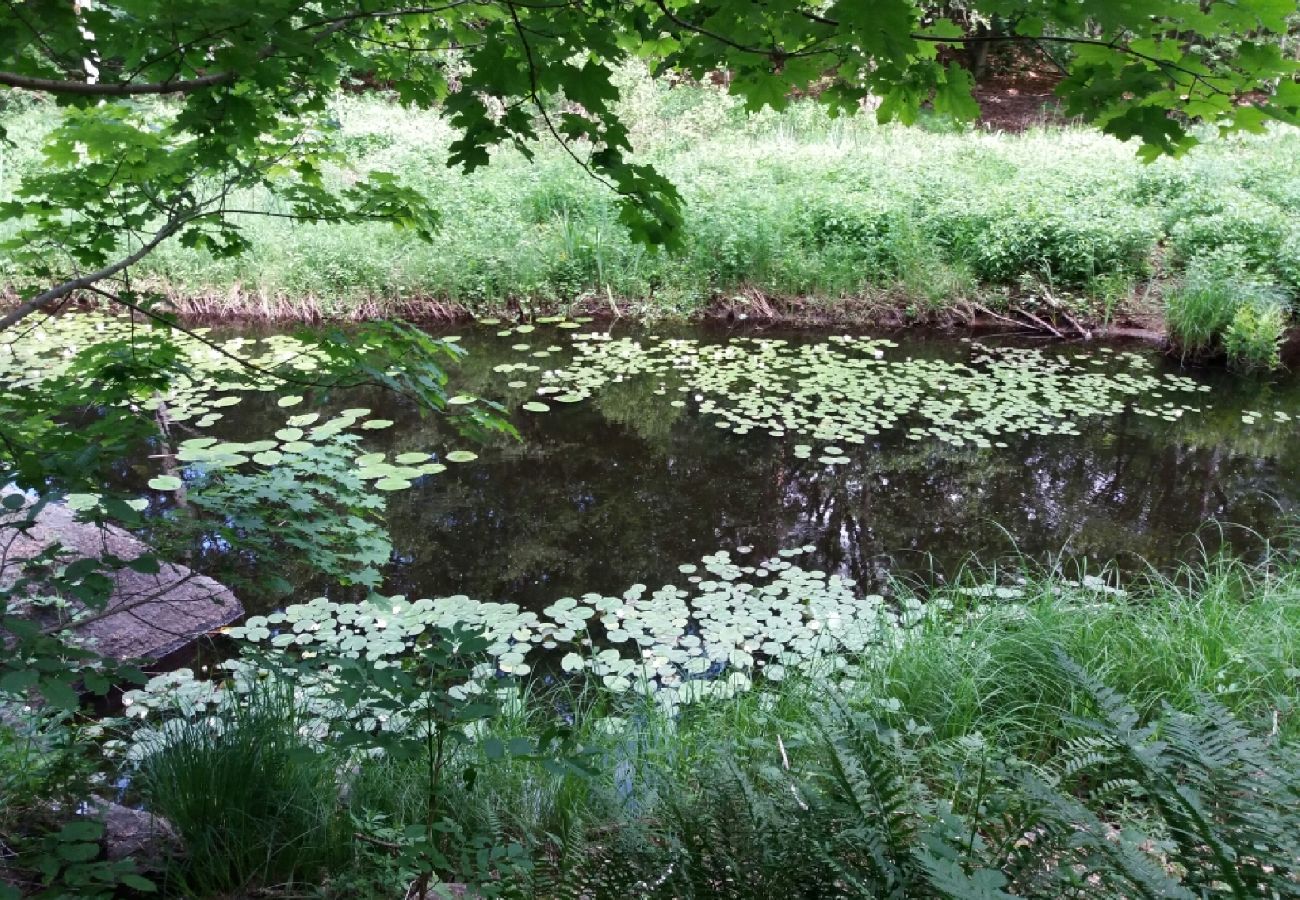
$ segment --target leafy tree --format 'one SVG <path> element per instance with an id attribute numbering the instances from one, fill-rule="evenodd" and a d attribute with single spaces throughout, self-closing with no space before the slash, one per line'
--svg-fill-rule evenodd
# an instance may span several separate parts
<path id="1" fill-rule="evenodd" d="M 16 305 L 0 316 L 0 333 L 89 293 L 154 319 L 162 328 L 84 351 L 68 375 L 36 389 L 0 390 L 0 483 L 36 490 L 44 501 L 71 491 L 102 492 L 107 472 L 156 428 L 144 400 L 185 368 L 168 334 L 178 324 L 130 283 L 131 266 L 170 238 L 224 256 L 247 248 L 240 197 L 263 190 L 279 200 L 269 213 L 309 222 L 383 220 L 433 240 L 439 224 L 428 199 L 404 184 L 398 173 L 374 171 L 351 183 L 331 177 L 330 167 L 346 163 L 331 140 L 328 100 L 343 84 L 379 84 L 410 105 L 441 108 L 460 133 L 447 162 L 469 171 L 489 163 L 492 148 L 509 142 L 525 153 L 541 135 L 559 141 L 581 167 L 619 193 L 620 217 L 635 238 L 652 245 L 674 245 L 680 225 L 680 198 L 670 182 L 632 156 L 628 129 L 618 116 L 615 68 L 632 56 L 698 78 L 725 67 L 729 86 L 753 108 L 785 105 L 793 91 L 816 85 L 815 97 L 836 111 L 856 112 L 868 96 L 878 97 L 880 119 L 910 121 L 924 104 L 960 119 L 975 116 L 971 74 L 942 52 L 992 39 L 972 21 L 997 21 L 997 39 L 1072 49 L 1060 89 L 1068 110 L 1123 138 L 1139 137 L 1143 154 L 1178 153 L 1195 143 L 1190 124 L 1205 121 L 1225 130 L 1262 128 L 1267 119 L 1300 122 L 1300 63 L 1285 58 L 1278 42 L 1295 10 L 1289 0 L 1089 0 L 1066 4 L 1029 0 L 987 0 L 972 10 L 920 5 L 908 0 L 769 0 L 434 0 L 433 5 L 285 0 L 238 4 L 200 0 L 20 0 L 0 7 L 0 99 L 15 91 L 56 99 L 62 113 L 44 142 L 43 161 L 0 206 L 0 217 L 15 226 L 5 248 L 25 274 Z M 443 406 L 447 346 L 401 324 L 383 323 L 351 338 L 332 334 L 318 340 L 317 388 L 376 381 L 435 410 Z M 104 495 L 99 518 L 136 525 L 139 516 L 122 498 Z M 44 672 L 39 683 L 68 685 L 81 676 L 81 665 Z M 6 669 L 14 684 L 36 684 L 25 662 Z M 258 375 L 293 381 L 293 371 L 265 370 Z M 13 621 L 1 633 L 30 644 Z M 104 602 L 77 582 L 82 603 Z"/>
<path id="2" fill-rule="evenodd" d="M 979 4 L 980 16 L 1000 23 L 996 37 L 968 29 L 969 15 L 904 0 L 775 0 L 761 4 L 740 0 L 436 0 L 432 5 L 284 0 L 235 5 L 204 0 L 123 0 L 82 4 L 62 0 L 25 0 L 0 9 L 0 86 L 54 96 L 68 108 L 45 146 L 45 163 L 0 210 L 0 216 L 24 223 L 8 247 L 38 278 L 0 328 L 129 272 L 130 265 L 170 238 L 220 254 L 236 254 L 247 246 L 236 219 L 242 189 L 264 188 L 284 201 L 281 214 L 306 221 L 382 219 L 430 239 L 438 223 L 427 201 L 393 173 L 376 172 L 348 187 L 331 187 L 324 168 L 337 158 L 328 138 L 326 101 L 341 85 L 363 79 L 390 88 L 403 103 L 441 107 L 461 133 L 448 162 L 469 171 L 488 163 L 492 147 L 511 142 L 524 151 L 543 133 L 561 142 L 579 164 L 620 194 L 621 219 L 638 240 L 671 246 L 680 224 L 680 198 L 668 180 L 632 158 L 627 128 L 618 118 L 613 70 L 632 55 L 699 78 L 722 67 L 751 108 L 784 106 L 791 91 L 820 83 L 819 100 L 837 110 L 854 111 L 868 94 L 881 98 L 880 119 L 910 121 L 923 104 L 961 119 L 975 116 L 970 72 L 938 52 L 994 39 L 1073 49 L 1060 90 L 1069 111 L 1122 138 L 1140 138 L 1144 154 L 1179 153 L 1195 143 L 1187 125 L 1201 120 L 1228 129 L 1258 129 L 1270 118 L 1297 122 L 1300 88 L 1277 40 L 1295 9 L 1288 0 L 1153 0 L 1141 4 L 1104 0 L 1063 4 L 1038 0 L 988 0 Z M 571 103 L 555 113 L 544 101 L 557 94 Z"/>
<path id="3" fill-rule="evenodd" d="M 0 485 L 16 484 L 40 495 L 34 507 L 15 502 L 13 528 L 22 529 L 42 503 L 75 490 L 103 492 L 108 472 L 156 427 L 143 401 L 185 368 L 170 331 L 183 327 L 131 283 L 131 267 L 168 239 L 221 256 L 238 254 L 249 246 L 239 224 L 250 214 L 284 216 L 305 222 L 381 220 L 433 241 L 440 223 L 430 202 L 395 173 L 373 170 L 353 182 L 333 177 L 332 168 L 346 163 L 331 138 L 328 100 L 342 85 L 379 85 L 407 104 L 440 108 L 458 131 L 448 162 L 469 172 L 490 162 L 492 148 L 510 143 L 525 153 L 542 136 L 558 141 L 581 167 L 619 194 L 620 219 L 637 241 L 673 247 L 681 226 L 681 198 L 668 180 L 634 157 L 627 126 L 618 116 L 615 69 L 633 56 L 698 79 L 725 68 L 730 89 L 754 108 L 785 105 L 793 91 L 807 89 L 834 111 L 855 112 L 869 96 L 879 97 L 878 118 L 910 122 L 924 105 L 961 120 L 975 116 L 971 74 L 946 52 L 995 38 L 969 29 L 963 15 L 902 0 L 432 0 L 425 6 L 374 0 L 257 0 L 14 0 L 0 7 L 0 104 L 14 91 L 52 97 L 62 112 L 44 141 L 42 162 L 0 206 L 11 235 L 1 246 L 21 274 L 16 304 L 0 315 L 0 335 L 20 341 L 30 316 L 49 314 L 86 295 L 112 302 L 162 326 L 82 352 L 68 375 L 38 388 L 0 389 Z M 1278 41 L 1295 9 L 1292 0 L 1078 0 L 986 0 L 979 13 L 1001 23 L 996 39 L 1072 49 L 1060 90 L 1068 111 L 1121 138 L 1139 138 L 1144 156 L 1182 152 L 1193 144 L 1192 123 L 1258 131 L 1269 119 L 1300 123 L 1299 63 L 1284 58 Z M 353 337 L 320 340 L 313 386 L 324 388 L 369 381 L 412 396 L 425 408 L 443 408 L 447 347 L 400 323 L 386 323 Z M 11 615 L 24 581 L 0 591 L 1 692 L 35 691 L 56 704 L 75 705 L 77 687 L 108 688 L 99 660 Z M 60 570 L 50 556 L 51 590 L 102 607 L 106 572 L 126 563 L 110 558 Z M 135 524 L 139 514 L 122 498 L 103 493 L 95 518 Z M 256 190 L 272 195 L 278 204 L 248 211 L 241 200 Z M 289 381 L 299 377 L 287 368 L 258 374 Z"/>

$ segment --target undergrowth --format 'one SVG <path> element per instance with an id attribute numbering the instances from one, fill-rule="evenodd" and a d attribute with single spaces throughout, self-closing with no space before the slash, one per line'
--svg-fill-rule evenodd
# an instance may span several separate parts
<path id="1" fill-rule="evenodd" d="M 791 677 L 734 697 L 669 708 L 648 697 L 611 693 L 594 684 L 546 680 L 506 690 L 439 775 L 440 808 L 449 811 L 446 881 L 461 881 L 474 855 L 495 860 L 477 890 L 490 897 L 1243 897 L 1300 895 L 1300 763 L 1295 742 L 1300 733 L 1300 581 L 1290 563 L 1275 558 L 1257 565 L 1212 558 L 1167 578 L 1154 575 L 1122 594 L 1072 592 L 1052 575 L 1029 579 L 1013 603 L 949 588 L 954 613 L 922 624 L 829 677 Z M 216 736 L 200 737 L 211 723 L 187 723 L 179 744 L 146 759 L 139 784 L 143 800 L 168 812 L 185 840 L 202 839 L 164 883 L 193 885 L 219 835 L 236 842 L 222 858 L 243 863 L 263 892 L 315 883 L 322 896 L 393 896 L 408 877 L 387 845 L 418 825 L 430 790 L 430 770 L 416 759 L 355 756 L 327 742 L 299 759 L 292 714 L 235 716 Z M 297 822 L 279 881 L 266 877 L 267 838 Z M 563 762 L 536 750 L 558 726 L 577 749 Z M 326 823 L 341 820 L 356 834 L 340 859 Z M 250 805 L 251 788 L 208 790 L 237 771 L 266 799 Z"/>
<path id="2" fill-rule="evenodd" d="M 312 225 L 281 218 L 242 217 L 253 249 L 237 259 L 214 259 L 200 251 L 167 244 L 138 267 L 137 274 L 193 313 L 291 318 L 485 314 L 536 308 L 614 310 L 646 317 L 687 316 L 722 310 L 755 317 L 799 311 L 828 318 L 920 319 L 968 314 L 976 302 L 995 311 L 1016 305 L 1053 317 L 1061 310 L 1094 322 L 1150 314 L 1142 300 L 1148 289 L 1228 246 L 1284 297 L 1300 291 L 1297 260 L 1300 139 L 1295 130 L 1209 141 L 1183 159 L 1140 164 L 1132 147 L 1087 131 L 1053 128 L 1008 135 L 934 127 L 879 127 L 867 115 L 835 120 L 809 104 L 748 117 L 732 99 L 714 89 L 666 85 L 628 71 L 623 104 L 638 151 L 678 183 L 687 201 L 684 251 L 674 255 L 632 244 L 616 221 L 614 198 L 554 147 L 542 146 L 532 164 L 511 149 L 498 152 L 492 165 L 468 177 L 444 167 L 451 130 L 435 115 L 409 111 L 376 95 L 335 98 L 330 122 L 338 148 L 352 159 L 351 179 L 371 165 L 401 172 L 408 183 L 435 198 L 443 226 L 436 242 L 425 244 L 380 225 Z M 5 112 L 20 146 L 0 149 L 0 194 L 35 162 L 34 144 L 55 111 L 38 105 Z M 1051 301 L 1026 296 L 1017 287 L 1027 279 L 1054 286 Z M 239 197 L 238 206 L 280 213 L 264 196 Z M 1194 347 L 1205 340 L 1196 328 L 1178 326 Z M 0 264 L 0 281 L 21 279 Z M 1215 320 L 1212 333 L 1222 335 L 1228 323 Z M 1260 325 L 1240 322 L 1238 335 Z"/>

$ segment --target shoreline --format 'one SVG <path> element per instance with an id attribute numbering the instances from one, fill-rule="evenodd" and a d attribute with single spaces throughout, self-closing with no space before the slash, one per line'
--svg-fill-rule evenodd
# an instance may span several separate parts
<path id="1" fill-rule="evenodd" d="M 282 324 L 313 324 L 362 322 L 395 317 L 423 325 L 442 327 L 488 318 L 524 320 L 545 315 L 588 316 L 603 322 L 625 320 L 636 323 L 667 322 L 819 329 L 845 327 L 875 328 L 893 332 L 931 331 L 984 333 L 1015 328 L 1017 333 L 1074 341 L 1133 340 L 1168 348 L 1171 336 L 1157 315 L 1121 308 L 1110 322 L 1084 312 L 1037 308 L 1000 294 L 994 297 L 960 298 L 947 305 L 927 304 L 894 291 L 846 297 L 771 295 L 752 289 L 714 298 L 706 305 L 682 310 L 661 304 L 652 296 L 638 299 L 589 293 L 567 301 L 546 298 L 506 297 L 469 305 L 463 301 L 432 297 L 375 297 L 341 303 L 323 301 L 315 296 L 273 296 L 236 289 L 184 296 L 162 291 L 167 308 L 185 320 L 207 323 Z M 9 292 L 0 307 L 15 301 Z"/>
<path id="2" fill-rule="evenodd" d="M 508 297 L 475 304 L 433 297 L 381 297 L 325 302 L 313 295 L 291 297 L 238 290 L 183 295 L 155 287 L 163 308 L 187 324 L 263 326 L 346 324 L 396 318 L 436 330 L 493 318 L 522 321 L 545 316 L 588 316 L 600 322 L 696 324 L 706 326 L 820 330 L 844 328 L 872 329 L 895 334 L 1000 334 L 1068 343 L 1135 342 L 1177 356 L 1176 342 L 1157 311 L 1121 303 L 1109 322 L 1083 312 L 1065 310 L 1061 304 L 1048 310 L 996 291 L 977 297 L 962 297 L 949 304 L 922 304 L 897 290 L 847 297 L 768 295 L 756 289 L 716 297 L 706 305 L 690 309 L 671 308 L 651 297 L 636 299 L 589 293 L 567 302 L 543 298 Z M 1300 364 L 1300 323 L 1289 328 L 1280 347 L 1284 372 Z M 107 306 L 104 300 L 84 296 L 59 308 L 62 312 Z M 1223 353 L 1186 359 L 1190 364 L 1224 365 Z M 11 289 L 0 290 L 0 311 L 19 302 Z"/>

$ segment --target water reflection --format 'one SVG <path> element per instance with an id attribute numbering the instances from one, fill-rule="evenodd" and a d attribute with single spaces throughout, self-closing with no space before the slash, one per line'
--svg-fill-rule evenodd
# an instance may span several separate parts
<path id="1" fill-rule="evenodd" d="M 1266 421 L 1247 427 L 1239 420 L 1243 408 L 1299 408 L 1296 382 L 1267 383 L 1218 377 L 1210 409 L 1174 423 L 1130 413 L 1088 423 L 1079 436 L 1011 436 L 1005 449 L 954 448 L 889 433 L 851 452 L 852 463 L 833 468 L 793 457 L 791 440 L 725 433 L 688 410 L 670 406 L 649 381 L 618 384 L 591 402 L 522 419 L 523 444 L 485 451 L 479 464 L 462 467 L 391 499 L 390 513 L 398 553 L 387 587 L 414 596 L 465 595 L 534 605 L 571 593 L 619 591 L 635 581 L 655 585 L 681 578 L 676 567 L 714 550 L 752 544 L 761 554 L 808 543 L 818 548 L 805 564 L 840 573 L 877 588 L 891 576 L 950 574 L 974 554 L 986 561 L 1015 552 L 1039 559 L 1055 554 L 1167 566 L 1199 550 L 1193 533 L 1210 518 L 1272 532 L 1297 508 L 1297 450 L 1287 427 Z M 490 369 L 503 358 L 490 341 L 465 336 L 472 360 L 462 377 L 470 388 L 490 394 Z M 969 351 L 959 342 L 929 340 L 901 347 L 900 354 L 962 356 Z M 410 430 L 394 439 L 410 443 Z"/>

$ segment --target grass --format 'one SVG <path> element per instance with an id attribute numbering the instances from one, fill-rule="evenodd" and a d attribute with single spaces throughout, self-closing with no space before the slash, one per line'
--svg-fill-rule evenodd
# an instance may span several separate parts
<path id="1" fill-rule="evenodd" d="M 999 313 L 1018 306 L 1049 315 L 1060 306 L 1092 321 L 1148 315 L 1140 298 L 1177 278 L 1186 266 L 1223 245 L 1238 247 L 1251 268 L 1292 296 L 1300 289 L 1294 251 L 1300 238 L 1300 132 L 1279 128 L 1261 136 L 1212 140 L 1183 159 L 1141 165 L 1132 147 L 1087 131 L 1050 128 L 1015 136 L 956 130 L 934 120 L 915 128 L 875 126 L 867 116 L 832 121 L 810 104 L 751 117 L 714 89 L 666 86 L 628 72 L 623 106 L 640 153 L 676 180 L 688 203 L 685 250 L 674 256 L 631 245 L 615 221 L 612 197 L 553 147 L 541 147 L 533 164 L 512 150 L 499 152 L 490 168 L 466 177 L 443 165 L 451 133 L 442 120 L 370 97 L 339 97 L 333 107 L 337 143 L 359 168 L 387 167 L 433 198 L 443 220 L 441 236 L 430 245 L 382 226 L 300 225 L 280 219 L 246 218 L 253 249 L 241 258 L 220 260 L 171 244 L 149 259 L 137 272 L 193 312 L 251 317 L 365 317 L 401 313 L 440 315 L 579 307 L 657 317 L 727 312 L 737 315 L 900 321 L 968 316 L 977 302 Z M 51 109 L 37 106 L 9 114 L 14 135 L 36 135 L 50 123 Z M 35 161 L 27 144 L 0 157 L 0 192 Z M 275 211 L 272 201 L 256 195 L 239 202 Z"/>
<path id="2" fill-rule="evenodd" d="M 1170 333 L 1185 356 L 1204 357 L 1220 352 L 1226 355 L 1230 363 L 1241 369 L 1274 369 L 1280 366 L 1280 345 L 1285 335 L 1289 315 L 1287 295 L 1271 274 L 1256 267 L 1245 247 L 1229 244 L 1211 250 L 1192 261 L 1181 281 L 1166 297 L 1165 316 Z"/>
<path id="3" fill-rule="evenodd" d="M 953 614 L 925 620 L 891 647 L 855 661 L 833 681 L 797 677 L 727 699 L 672 710 L 590 685 L 534 683 L 508 698 L 447 770 L 475 776 L 447 778 L 442 806 L 455 812 L 441 877 L 450 882 L 483 880 L 482 859 L 495 853 L 485 889 L 509 896 L 815 897 L 885 895 L 980 897 L 975 881 L 1020 896 L 1057 896 L 1070 863 L 1098 873 L 1097 896 L 1175 896 L 1174 887 L 1142 883 L 1170 876 L 1192 890 L 1201 878 L 1223 881 L 1222 866 L 1201 853 L 1206 846 L 1252 846 L 1285 883 L 1298 863 L 1290 841 L 1300 721 L 1300 570 L 1281 556 L 1257 565 L 1216 557 L 1168 577 L 1154 575 L 1121 597 L 1081 591 L 1049 573 L 1030 579 L 1017 601 L 978 605 L 957 589 L 947 590 Z M 280 748 L 293 716 L 238 717 L 219 738 L 187 737 L 147 766 L 142 794 L 200 842 L 176 872 L 186 885 L 218 846 L 223 859 L 272 858 L 272 836 L 285 835 L 295 878 L 324 885 L 323 896 L 384 896 L 409 878 L 383 844 L 417 823 L 427 796 L 427 770 L 420 761 L 380 758 L 353 761 L 329 744 L 289 765 L 255 747 Z M 573 730 L 578 764 L 553 765 L 541 754 L 497 758 L 485 738 L 534 740 L 558 726 Z M 341 860 L 324 827 L 283 825 L 305 799 L 315 824 L 340 814 L 370 839 L 352 843 Z M 1176 781 L 1209 811 L 1195 829 L 1183 820 Z M 1035 853 L 1011 854 L 1017 836 L 1038 834 Z M 262 792 L 250 806 L 250 789 L 224 789 L 238 775 Z"/>
<path id="4" fill-rule="evenodd" d="M 185 864 L 164 881 L 163 889 L 182 896 L 241 896 L 263 887 L 285 890 L 325 869 L 345 865 L 351 854 L 351 831 L 337 804 L 336 760 L 319 752 L 300 733 L 299 711 L 290 692 L 271 684 L 253 693 L 232 719 L 216 730 L 209 721 L 178 722 L 165 751 L 148 756 L 138 775 L 139 789 L 150 798 L 150 809 L 175 825 L 185 852 Z"/>

